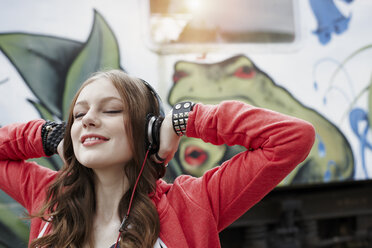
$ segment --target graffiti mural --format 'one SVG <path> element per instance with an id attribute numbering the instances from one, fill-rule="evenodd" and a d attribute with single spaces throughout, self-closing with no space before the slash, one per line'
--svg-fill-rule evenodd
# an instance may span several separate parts
<path id="1" fill-rule="evenodd" d="M 324 45 L 330 42 L 333 33 L 339 35 L 346 31 L 348 28 L 351 16 L 347 17 L 344 16 L 339 9 L 335 4 L 334 0 L 321 0 L 323 1 L 315 0 L 309 0 L 310 5 L 317 20 L 318 27 L 313 33 L 318 36 L 319 42 Z M 350 3 L 354 0 L 342 0 L 347 3 Z"/>
<path id="2" fill-rule="evenodd" d="M 348 117 L 349 124 L 353 134 L 357 138 L 358 144 L 358 148 L 356 149 L 358 152 L 357 156 L 359 156 L 361 161 L 361 168 L 365 178 L 370 178 L 370 174 L 368 171 L 367 158 L 367 154 L 372 150 L 371 141 L 369 134 L 371 127 L 370 125 L 372 116 L 372 86 L 371 88 L 372 78 L 369 81 L 366 86 L 359 91 L 361 92 L 355 92 L 353 82 L 349 74 L 345 68 L 347 64 L 356 59 L 357 59 L 358 55 L 367 54 L 372 50 L 372 44 L 369 44 L 354 51 L 341 62 L 332 61 L 332 63 L 336 63 L 337 66 L 335 71 L 333 72 L 328 84 L 323 101 L 326 106 L 327 102 L 327 95 L 333 91 L 339 91 L 350 104 L 346 112 L 342 117 L 342 119 Z M 348 82 L 347 87 L 340 88 L 335 82 L 335 78 L 341 73 L 345 75 L 346 81 Z M 366 97 L 368 104 L 364 107 L 357 106 L 357 102 L 363 97 Z M 316 82 L 314 83 L 314 88 L 317 89 Z"/>
<path id="3" fill-rule="evenodd" d="M 137 1 L 119 1 L 101 4 L 100 9 L 106 10 L 107 16 L 94 10 L 93 21 L 89 19 L 89 28 L 82 28 L 81 24 L 71 28 L 78 32 L 87 32 L 88 38 L 70 38 L 68 26 L 61 30 L 61 36 L 49 34 L 50 29 L 44 32 L 19 32 L 14 29 L 5 29 L 5 24 L 12 22 L 3 18 L 0 36 L 1 67 L 6 69 L 0 70 L 0 97 L 1 116 L 0 127 L 16 119 L 7 116 L 22 117 L 27 110 L 4 105 L 13 98 L 26 101 L 27 106 L 34 110 L 37 117 L 54 120 L 65 119 L 68 106 L 75 91 L 88 75 L 98 70 L 108 68 L 119 68 L 140 77 L 155 81 L 162 96 L 166 96 L 167 108 L 179 101 L 189 100 L 211 104 L 230 99 L 240 100 L 250 104 L 306 119 L 314 125 L 316 130 L 316 141 L 308 158 L 295 169 L 280 185 L 293 185 L 367 179 L 371 179 L 372 141 L 371 129 L 372 115 L 372 76 L 371 64 L 372 38 L 369 33 L 357 28 L 366 20 L 370 23 L 371 4 L 365 1 L 339 0 L 311 0 L 299 2 L 308 25 L 305 30 L 309 35 L 302 45 L 295 51 L 272 53 L 263 55 L 242 49 L 239 55 L 226 49 L 219 53 L 185 54 L 155 54 L 144 43 L 134 17 L 140 19 L 140 11 L 137 7 Z M 171 181 L 179 174 L 201 175 L 207 170 L 220 164 L 225 160 L 242 151 L 242 147 L 215 146 L 196 139 L 183 137 L 175 157 L 168 167 L 166 179 Z M 27 247 L 29 221 L 20 218 L 25 209 L 0 190 L 0 247 Z M 56 170 L 60 169 L 61 161 L 57 155 L 50 158 L 35 159 L 38 163 Z M 71 7 L 82 3 L 63 1 L 62 6 L 55 2 L 50 4 L 49 9 L 66 6 L 64 10 L 74 11 Z M 33 97 L 20 97 L 18 88 L 12 85 L 16 82 L 28 89 Z M 311 85 L 312 92 L 295 91 L 293 82 Z M 96 9 L 85 3 L 75 14 L 80 19 L 83 11 Z M 53 16 L 68 19 L 62 11 L 56 11 Z M 34 22 L 38 18 L 35 12 L 33 20 L 25 18 L 24 22 Z M 368 81 L 358 75 L 368 74 Z M 43 26 L 52 26 L 46 19 Z M 7 73 L 12 70 L 16 71 L 10 77 Z M 28 11 L 14 8 L 24 14 Z M 305 101 L 310 94 L 312 101 Z M 38 13 L 47 13 L 40 8 Z M 340 115 L 342 121 L 336 121 Z M 110 18 L 110 23 L 103 16 Z M 278 70 L 284 71 L 279 75 Z"/>
<path id="4" fill-rule="evenodd" d="M 305 106 L 285 89 L 275 84 L 272 78 L 257 66 L 247 56 L 239 55 L 216 64 L 202 64 L 180 61 L 176 63 L 173 76 L 174 84 L 169 94 L 168 101 L 172 105 L 179 101 L 188 100 L 210 104 L 214 104 L 224 100 L 233 99 L 242 101 L 260 107 L 266 108 L 307 120 L 315 126 L 317 137 L 314 145 L 308 158 L 285 179 L 281 184 L 298 184 L 350 179 L 353 175 L 354 167 L 354 159 L 350 145 L 340 130 L 317 111 Z M 182 138 L 176 160 L 178 167 L 175 173 L 189 173 L 196 176 L 200 176 L 207 170 L 242 150 L 237 147 L 216 147 L 210 144 L 206 145 L 196 139 Z"/>

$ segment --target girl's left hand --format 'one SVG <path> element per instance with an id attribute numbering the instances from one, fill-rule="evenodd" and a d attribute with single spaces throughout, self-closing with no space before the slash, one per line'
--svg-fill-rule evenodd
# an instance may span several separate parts
<path id="1" fill-rule="evenodd" d="M 162 123 L 160 130 L 160 145 L 158 153 L 159 157 L 165 159 L 164 164 L 168 164 L 168 163 L 174 156 L 178 148 L 179 142 L 181 137 L 176 134 L 173 128 L 172 121 L 172 109 L 165 117 Z M 153 154 L 152 157 L 153 161 L 157 161 L 154 156 Z"/>

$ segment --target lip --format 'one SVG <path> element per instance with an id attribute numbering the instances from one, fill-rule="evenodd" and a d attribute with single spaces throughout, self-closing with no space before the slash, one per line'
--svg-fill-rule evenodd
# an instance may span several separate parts
<path id="1" fill-rule="evenodd" d="M 81 143 L 85 146 L 90 146 L 98 144 L 103 143 L 109 140 L 110 139 L 106 137 L 98 134 L 85 134 L 87 135 L 83 135 L 80 139 Z M 96 140 L 91 140 L 87 142 L 85 140 L 89 138 L 99 138 Z"/>
<path id="2" fill-rule="evenodd" d="M 185 161 L 191 166 L 195 167 L 199 167 L 201 166 L 207 161 L 208 157 L 208 153 L 203 149 L 199 147 L 194 145 L 189 145 L 191 146 L 186 147 L 185 152 Z"/>

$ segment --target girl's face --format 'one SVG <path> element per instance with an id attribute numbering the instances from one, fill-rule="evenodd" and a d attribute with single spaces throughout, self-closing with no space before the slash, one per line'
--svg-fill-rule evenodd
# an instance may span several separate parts
<path id="1" fill-rule="evenodd" d="M 102 78 L 94 81 L 83 88 L 78 97 L 73 110 L 74 121 L 71 128 L 71 136 L 75 155 L 78 161 L 85 166 L 94 169 L 102 169 L 112 167 L 122 167 L 133 158 L 133 154 L 130 147 L 129 139 L 126 133 L 125 124 L 128 120 L 128 116 L 124 111 L 124 106 L 120 96 L 117 90 L 111 82 L 107 79 Z"/>

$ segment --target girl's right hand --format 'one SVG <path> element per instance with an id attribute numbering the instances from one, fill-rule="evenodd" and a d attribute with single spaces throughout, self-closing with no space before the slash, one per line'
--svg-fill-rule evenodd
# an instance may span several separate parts
<path id="1" fill-rule="evenodd" d="M 64 158 L 63 145 L 64 141 L 63 138 L 59 144 L 58 144 L 57 148 L 57 152 L 59 156 L 65 165 L 66 162 Z"/>
<path id="2" fill-rule="evenodd" d="M 179 142 L 181 137 L 176 134 L 173 128 L 172 121 L 172 109 L 165 117 L 160 128 L 160 144 L 158 153 L 159 157 L 163 158 L 165 159 L 164 164 L 168 164 L 168 163 L 174 156 L 174 155 L 178 149 Z M 154 158 L 152 160 L 156 161 Z"/>

